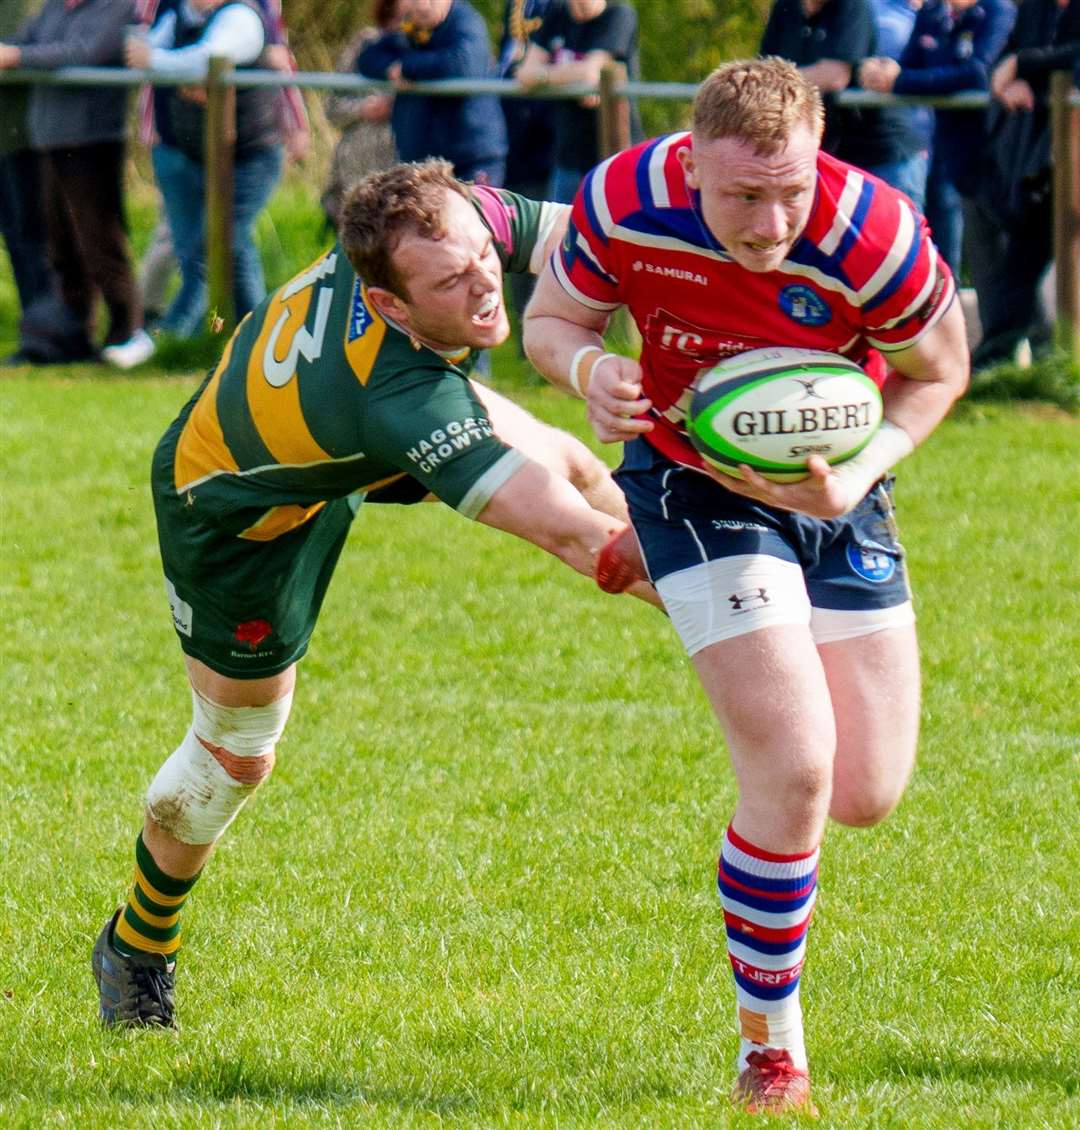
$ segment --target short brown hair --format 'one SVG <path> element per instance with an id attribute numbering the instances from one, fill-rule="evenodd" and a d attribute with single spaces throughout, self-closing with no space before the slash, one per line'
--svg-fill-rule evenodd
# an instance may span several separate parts
<path id="1" fill-rule="evenodd" d="M 423 162 L 399 164 L 367 176 L 350 191 L 344 203 L 340 238 L 343 247 L 353 267 L 366 284 L 387 290 L 408 301 L 407 281 L 398 275 L 391 256 L 403 235 L 412 232 L 426 238 L 439 239 L 446 235 L 445 202 L 448 190 L 467 198 L 467 188 L 454 177 L 451 163 L 440 159 L 430 159 Z"/>
<path id="2" fill-rule="evenodd" d="M 824 129 L 824 107 L 817 87 L 805 79 L 793 62 L 774 56 L 754 60 L 729 62 L 718 67 L 701 84 L 694 101 L 692 129 L 695 137 L 703 141 L 731 138 L 751 143 L 759 153 L 773 153 L 785 146 L 794 130 L 801 124 L 808 126 L 819 140 Z"/>

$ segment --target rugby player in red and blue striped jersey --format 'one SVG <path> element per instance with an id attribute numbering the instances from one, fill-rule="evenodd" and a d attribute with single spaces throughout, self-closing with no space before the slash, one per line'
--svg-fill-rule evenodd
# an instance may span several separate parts
<path id="1" fill-rule="evenodd" d="M 542 277 L 526 318 L 526 348 L 537 367 L 559 386 L 586 397 L 590 421 L 600 440 L 627 444 L 618 476 L 647 567 L 725 731 L 740 795 L 720 852 L 719 881 L 735 981 L 741 1042 L 734 1100 L 749 1111 L 811 1108 L 798 985 L 816 890 L 818 851 L 828 816 L 850 825 L 874 825 L 898 803 L 914 762 L 919 710 L 919 669 L 912 606 L 893 516 L 889 470 L 935 428 L 966 385 L 969 358 L 953 280 L 910 201 L 881 181 L 819 152 L 823 118 L 820 95 L 789 62 L 767 59 L 723 65 L 701 85 L 691 131 L 654 140 L 611 158 L 589 174 L 578 193 L 563 245 Z M 695 375 L 727 356 L 771 344 L 837 351 L 862 362 L 883 387 L 886 423 L 858 457 L 833 469 L 814 455 L 807 481 L 780 485 L 745 470 L 745 481 L 707 472 L 685 436 L 684 417 Z M 641 361 L 605 352 L 601 334 L 618 306 L 628 307 L 643 337 Z M 600 584 L 617 575 L 623 535 L 601 555 Z"/>

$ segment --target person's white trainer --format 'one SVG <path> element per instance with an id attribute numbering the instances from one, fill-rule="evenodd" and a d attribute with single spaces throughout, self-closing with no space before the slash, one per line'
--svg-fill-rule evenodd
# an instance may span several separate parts
<path id="1" fill-rule="evenodd" d="M 102 358 L 109 364 L 122 369 L 129 369 L 146 361 L 152 356 L 155 350 L 155 343 L 144 329 L 139 329 L 125 342 L 105 347 L 101 351 Z"/>

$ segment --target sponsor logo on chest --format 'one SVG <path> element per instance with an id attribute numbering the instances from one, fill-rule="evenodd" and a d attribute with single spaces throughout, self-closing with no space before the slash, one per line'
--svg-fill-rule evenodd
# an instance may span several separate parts
<path id="1" fill-rule="evenodd" d="M 670 279 L 689 282 L 701 286 L 708 286 L 710 281 L 707 275 L 679 267 L 649 262 L 640 259 L 633 262 L 632 269 L 636 272 L 643 272 L 649 275 Z"/>

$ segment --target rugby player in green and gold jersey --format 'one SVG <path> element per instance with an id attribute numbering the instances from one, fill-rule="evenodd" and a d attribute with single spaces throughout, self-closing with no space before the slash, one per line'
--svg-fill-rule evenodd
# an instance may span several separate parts
<path id="1" fill-rule="evenodd" d="M 565 209 L 455 180 L 446 162 L 430 161 L 377 173 L 357 185 L 346 205 L 341 242 L 268 297 L 237 329 L 217 366 L 167 431 L 153 457 L 152 484 L 166 587 L 192 690 L 193 724 L 150 784 L 129 901 L 106 923 L 92 953 L 104 1024 L 172 1025 L 173 971 L 180 940 L 179 911 L 219 836 L 274 765 L 274 749 L 289 714 L 296 672 L 353 517 L 362 501 L 415 502 L 432 495 L 468 517 L 531 541 L 590 576 L 598 549 L 625 528 L 625 503 L 605 468 L 582 444 L 468 379 L 476 350 L 500 344 L 509 333 L 502 297 L 502 271 L 536 271 L 562 235 Z M 630 592 L 659 603 L 644 579 L 630 583 Z"/>

